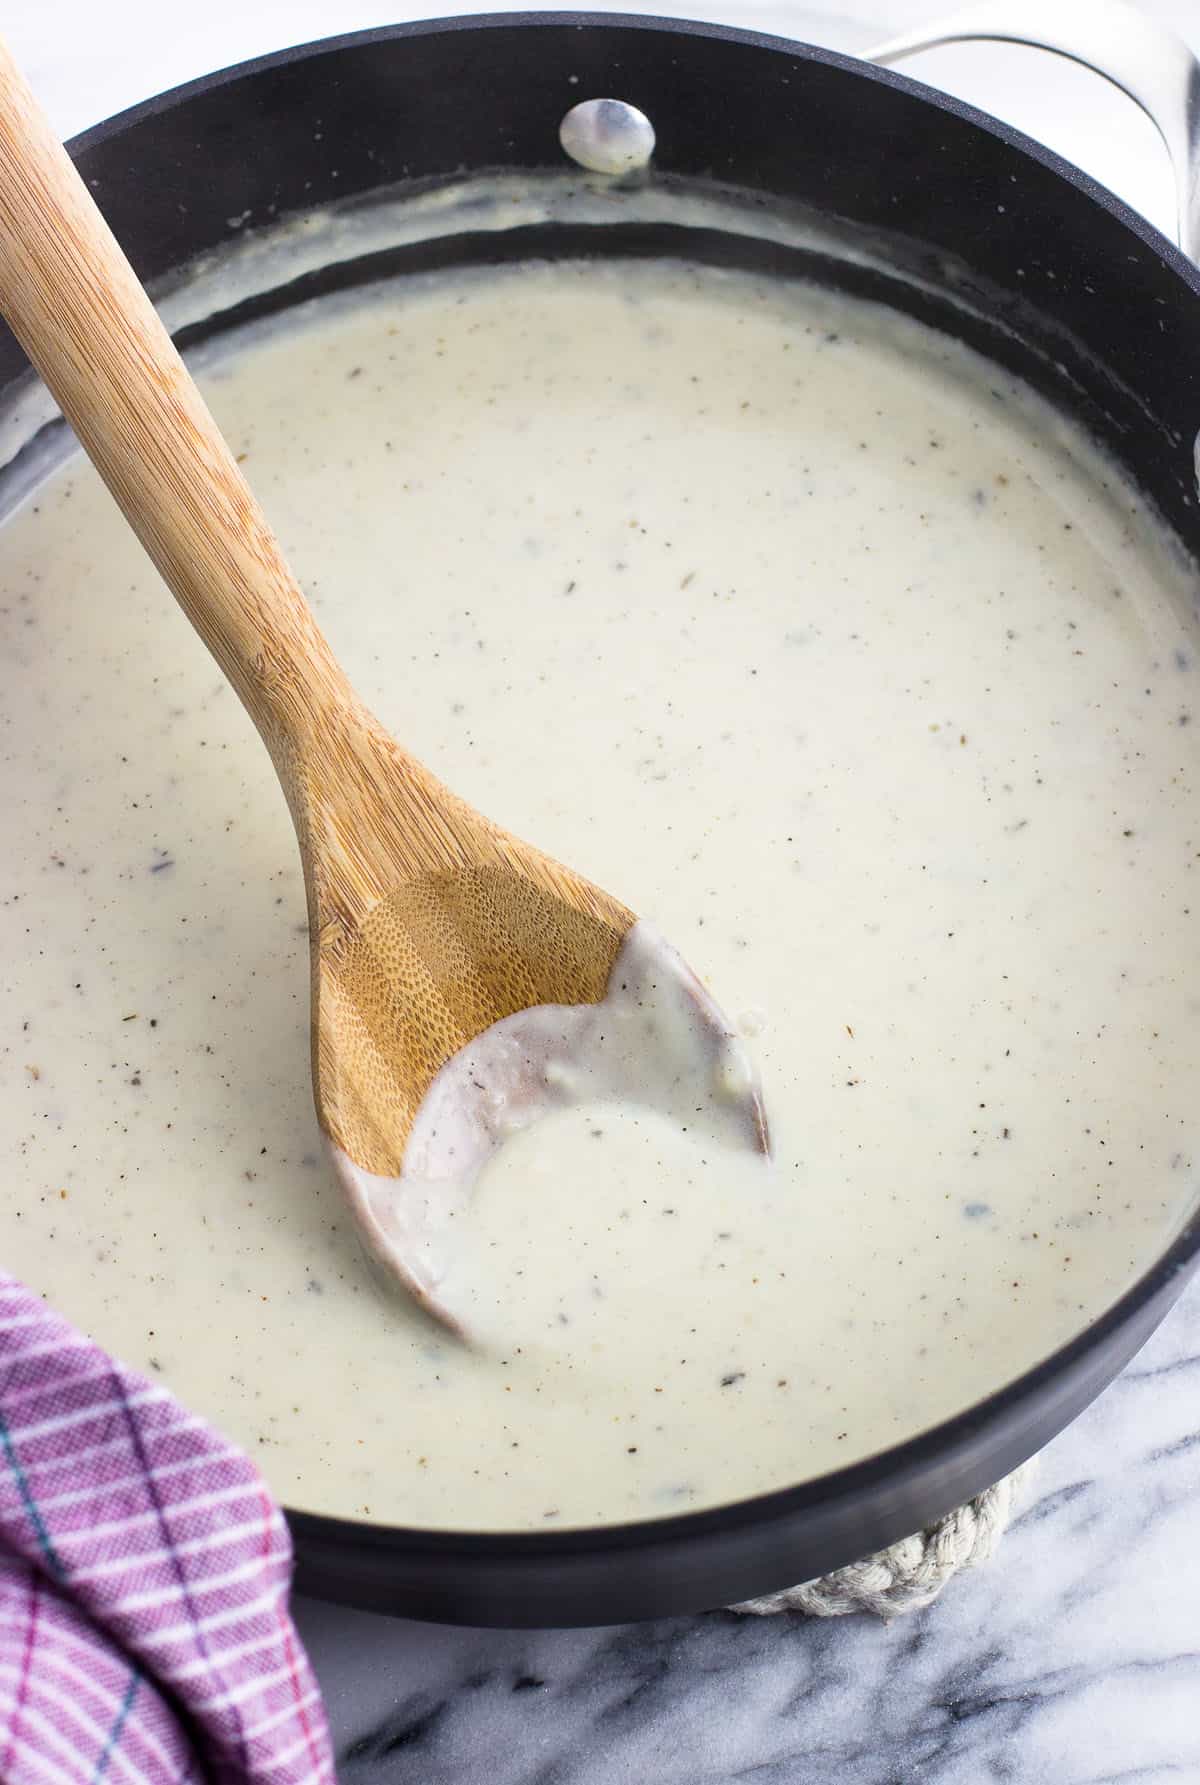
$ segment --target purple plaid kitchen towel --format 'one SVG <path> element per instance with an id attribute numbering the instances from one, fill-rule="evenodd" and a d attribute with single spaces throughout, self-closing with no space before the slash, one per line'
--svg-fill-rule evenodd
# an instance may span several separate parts
<path id="1" fill-rule="evenodd" d="M 149 1380 L 116 1364 L 10 1277 L 0 1272 L 0 1780 L 5 1785 L 165 1785 L 187 1780 L 221 1785 L 308 1785 L 335 1777 L 320 1694 L 287 1610 L 292 1556 L 284 1517 L 249 1460 Z"/>

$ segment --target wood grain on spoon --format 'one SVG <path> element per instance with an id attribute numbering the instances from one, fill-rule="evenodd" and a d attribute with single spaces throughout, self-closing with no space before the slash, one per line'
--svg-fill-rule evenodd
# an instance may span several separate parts
<path id="1" fill-rule="evenodd" d="M 0 307 L 168 585 L 236 689 L 272 754 L 298 833 L 307 889 L 311 943 L 313 1078 L 319 1120 L 329 1139 L 360 1169 L 384 1178 L 398 1177 L 416 1112 L 439 1069 L 487 1027 L 531 1006 L 597 1004 L 635 916 L 612 896 L 493 824 L 440 784 L 365 710 L 330 650 L 261 510 L 142 287 L 8 52 L 0 43 Z M 369 1230 L 368 1243 L 415 1294 L 446 1318 L 426 1281 Z"/>

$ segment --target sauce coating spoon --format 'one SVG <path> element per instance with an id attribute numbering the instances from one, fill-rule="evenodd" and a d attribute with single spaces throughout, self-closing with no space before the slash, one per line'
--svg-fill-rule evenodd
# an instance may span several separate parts
<path id="1" fill-rule="evenodd" d="M 447 1327 L 461 1328 L 445 1283 L 451 1222 L 465 1214 L 474 1176 L 503 1137 L 558 1102 L 613 1097 L 645 1103 L 735 1144 L 767 1151 L 766 1125 L 755 1077 L 729 1024 L 675 952 L 620 901 L 477 813 L 412 758 L 362 705 L 324 638 L 253 495 L 141 285 L 5 47 L 0 43 L 0 308 L 165 581 L 240 696 L 270 752 L 293 816 L 304 868 L 310 929 L 312 1070 L 317 1115 L 369 1255 Z"/>

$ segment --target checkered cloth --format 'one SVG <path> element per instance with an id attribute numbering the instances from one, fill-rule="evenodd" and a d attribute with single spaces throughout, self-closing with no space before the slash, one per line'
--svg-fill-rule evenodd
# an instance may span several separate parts
<path id="1" fill-rule="evenodd" d="M 292 1549 L 284 1520 L 251 1462 L 150 1381 L 116 1364 L 12 1279 L 0 1272 L 0 1779 L 7 1785 L 177 1785 L 186 1780 L 222 1785 L 314 1785 L 335 1778 L 320 1694 L 287 1611 Z"/>

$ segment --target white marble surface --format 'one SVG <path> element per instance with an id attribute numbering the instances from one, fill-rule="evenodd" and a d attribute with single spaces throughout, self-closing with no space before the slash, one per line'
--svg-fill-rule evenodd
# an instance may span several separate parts
<path id="1" fill-rule="evenodd" d="M 402 1785 L 706 1785 L 747 1779 L 762 1785 L 1112 1785 L 1187 1785 L 1200 1780 L 1200 1282 L 1118 1382 L 1045 1453 L 1033 1497 L 991 1564 L 954 1582 L 934 1607 L 885 1627 L 866 1620 L 741 1619 L 722 1613 L 618 1629 L 527 1633 L 443 1629 L 363 1616 L 308 1602 L 296 1608 L 331 1710 L 344 1785 L 364 1779 Z M 147 0 L 9 0 L 3 27 L 67 134 L 160 88 L 253 53 L 401 16 L 402 0 L 252 0 L 163 9 Z M 961 49 L 913 68 L 1050 141 L 1165 227 L 1172 217 L 1165 160 L 1151 129 L 1123 102 L 1063 63 L 1039 63 L 1025 52 Z M 785 0 L 662 1 L 653 11 L 715 16 L 856 50 L 927 15 L 919 0 L 786 5 Z M 1200 0 L 1158 0 L 1145 8 L 1200 41 Z"/>

